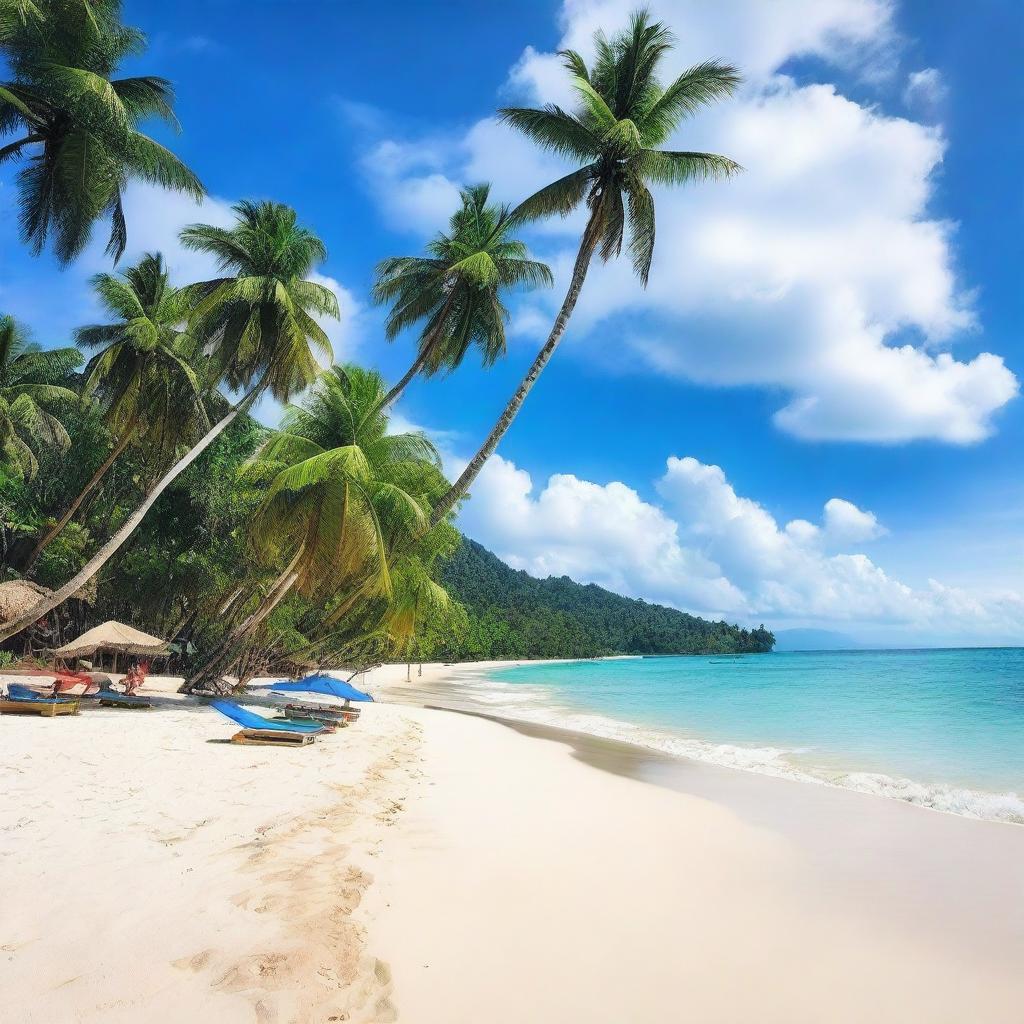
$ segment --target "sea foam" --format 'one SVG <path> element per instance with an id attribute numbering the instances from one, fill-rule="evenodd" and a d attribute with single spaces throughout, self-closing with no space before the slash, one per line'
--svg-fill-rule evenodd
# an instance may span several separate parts
<path id="1" fill-rule="evenodd" d="M 722 767 L 815 784 L 831 786 L 902 801 L 939 811 L 972 818 L 1024 824 L 1024 797 L 1014 792 L 995 793 L 943 784 L 930 784 L 876 772 L 844 771 L 811 763 L 812 750 L 805 747 L 750 746 L 709 741 L 563 706 L 552 701 L 552 695 L 545 687 L 526 684 L 509 684 L 485 675 L 469 674 L 458 684 L 459 696 L 486 707 L 487 712 L 520 721 L 556 727 L 631 744 L 675 756 Z"/>

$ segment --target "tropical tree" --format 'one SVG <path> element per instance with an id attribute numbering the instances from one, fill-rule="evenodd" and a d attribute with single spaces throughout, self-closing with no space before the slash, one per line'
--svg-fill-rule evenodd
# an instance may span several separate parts
<path id="1" fill-rule="evenodd" d="M 56 259 L 65 264 L 76 258 L 88 242 L 95 222 L 108 216 L 112 226 L 106 251 L 117 261 L 125 249 L 128 236 L 122 194 L 129 180 L 140 180 L 201 198 L 205 192 L 197 177 L 171 152 L 138 129 L 141 123 L 153 116 L 177 128 L 171 83 L 157 76 L 116 78 L 118 66 L 127 58 L 142 54 L 146 39 L 140 31 L 120 24 L 121 0 L 0 0 L 0 44 L 13 77 L 0 84 L 0 137 L 16 136 L 0 149 L 0 163 L 17 159 L 24 164 L 17 178 L 22 237 L 34 252 L 40 253 L 51 236 Z"/>
<path id="2" fill-rule="evenodd" d="M 50 411 L 65 403 L 79 401 L 79 396 L 66 386 L 69 375 L 82 363 L 82 355 L 75 347 L 45 350 L 30 341 L 26 329 L 10 315 L 0 317 L 0 463 L 17 479 L 32 479 L 38 467 L 36 452 L 41 444 L 66 450 L 70 443 L 69 435 L 57 415 Z"/>
<path id="3" fill-rule="evenodd" d="M 187 311 L 184 293 L 170 285 L 161 254 L 147 254 L 134 266 L 119 275 L 100 273 L 91 279 L 95 293 L 115 322 L 78 328 L 74 337 L 79 345 L 100 350 L 87 364 L 84 395 L 96 397 L 103 405 L 105 423 L 115 443 L 85 486 L 55 523 L 42 535 L 23 569 L 27 572 L 68 523 L 130 443 L 143 442 L 156 456 L 157 466 L 173 457 L 182 441 L 202 435 L 210 427 L 203 402 L 203 386 L 189 360 L 195 357 L 195 345 L 182 328 Z"/>
<path id="4" fill-rule="evenodd" d="M 480 184 L 461 190 L 461 207 L 452 215 L 448 234 L 441 233 L 427 245 L 427 257 L 393 257 L 378 264 L 374 296 L 378 303 L 393 303 L 386 321 L 386 337 L 392 341 L 403 329 L 424 321 L 416 358 L 404 375 L 384 398 L 384 407 L 394 402 L 417 374 L 431 375 L 458 367 L 473 344 L 479 349 L 484 366 L 491 366 L 506 350 L 505 325 L 509 316 L 501 300 L 500 291 L 519 286 L 530 288 L 554 283 L 547 265 L 529 259 L 525 244 L 511 236 L 510 208 L 488 203 L 490 185 Z"/>
<path id="5" fill-rule="evenodd" d="M 223 377 L 230 387 L 242 392 L 240 399 L 222 416 L 189 452 L 177 461 L 148 493 L 144 501 L 74 577 L 16 620 L 0 625 L 0 641 L 20 632 L 82 588 L 124 543 L 162 493 L 265 391 L 284 401 L 314 381 L 318 367 L 311 344 L 329 360 L 333 356 L 330 341 L 309 313 L 338 317 L 337 297 L 328 288 L 305 279 L 326 256 L 324 244 L 312 232 L 298 225 L 295 212 L 282 204 L 241 202 L 234 207 L 238 220 L 229 230 L 198 223 L 182 231 L 182 240 L 189 248 L 214 254 L 222 271 L 234 270 L 238 276 L 219 278 L 183 289 L 191 307 L 189 329 L 196 341 L 212 350 L 210 373 Z"/>
<path id="6" fill-rule="evenodd" d="M 273 476 L 265 498 L 252 523 L 251 540 L 258 563 L 284 565 L 255 610 L 219 644 L 204 666 L 189 679 L 188 688 L 218 689 L 221 677 L 246 641 L 293 590 L 307 596 L 343 595 L 329 619 L 337 622 L 358 600 L 392 596 L 391 554 L 425 532 L 430 510 L 429 499 L 443 488 L 439 455 L 422 433 L 388 434 L 388 420 L 381 407 L 386 385 L 379 373 L 351 365 L 324 371 L 301 406 L 287 409 L 280 431 L 268 440 L 251 471 Z"/>
<path id="7" fill-rule="evenodd" d="M 440 520 L 466 492 L 503 437 L 562 338 L 595 253 L 606 261 L 620 254 L 627 226 L 629 230 L 629 251 L 636 274 L 646 288 L 655 244 L 655 205 L 648 185 L 680 185 L 695 181 L 728 177 L 741 169 L 732 159 L 712 153 L 660 149 L 682 121 L 706 104 L 730 95 L 741 81 L 736 68 L 712 60 L 692 67 L 663 89 L 657 77 L 658 67 L 674 45 L 670 31 L 643 11 L 633 14 L 628 30 L 608 41 L 600 31 L 595 37 L 596 58 L 591 69 L 575 50 L 562 51 L 561 56 L 579 98 L 579 108 L 572 113 L 552 104 L 541 109 L 505 108 L 499 112 L 503 121 L 521 131 L 545 149 L 580 162 L 582 166 L 536 192 L 517 207 L 510 219 L 517 225 L 556 214 L 564 217 L 584 203 L 589 211 L 566 294 L 547 339 L 486 440 L 452 488 L 435 507 L 434 520 Z"/>

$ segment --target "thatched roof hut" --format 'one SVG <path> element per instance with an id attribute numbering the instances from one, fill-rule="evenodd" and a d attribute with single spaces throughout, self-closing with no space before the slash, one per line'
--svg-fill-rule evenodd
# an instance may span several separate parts
<path id="1" fill-rule="evenodd" d="M 0 583 L 0 622 L 9 622 L 23 615 L 42 599 L 48 596 L 51 592 L 45 588 L 29 581 L 20 579 Z"/>
<path id="2" fill-rule="evenodd" d="M 111 620 L 89 630 L 78 638 L 56 649 L 53 654 L 60 658 L 72 658 L 90 656 L 100 649 L 136 655 L 158 656 L 170 654 L 169 649 L 164 641 L 124 624 Z"/>

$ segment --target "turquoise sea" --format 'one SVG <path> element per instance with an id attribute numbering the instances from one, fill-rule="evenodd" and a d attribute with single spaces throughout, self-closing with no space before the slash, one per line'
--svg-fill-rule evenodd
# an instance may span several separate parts
<path id="1" fill-rule="evenodd" d="M 1024 648 L 865 651 L 694 657 L 654 657 L 522 666 L 490 673 L 472 683 L 478 697 L 501 713 L 625 740 L 708 762 L 872 792 L 955 813 L 1024 823 Z"/>

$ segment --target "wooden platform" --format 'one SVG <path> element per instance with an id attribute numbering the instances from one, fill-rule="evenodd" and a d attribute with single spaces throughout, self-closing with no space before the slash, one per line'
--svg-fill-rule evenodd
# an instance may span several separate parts
<path id="1" fill-rule="evenodd" d="M 231 737 L 231 742 L 244 745 L 266 745 L 288 747 L 300 747 L 314 743 L 316 738 L 315 734 L 269 730 L 242 730 Z"/>
<path id="2" fill-rule="evenodd" d="M 79 700 L 48 700 L 32 701 L 0 699 L 0 714 L 34 714 L 44 717 L 54 717 L 64 715 L 77 715 L 79 711 Z"/>

